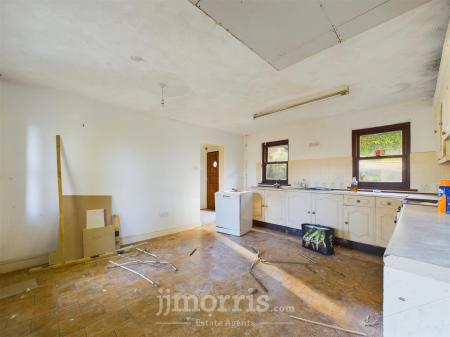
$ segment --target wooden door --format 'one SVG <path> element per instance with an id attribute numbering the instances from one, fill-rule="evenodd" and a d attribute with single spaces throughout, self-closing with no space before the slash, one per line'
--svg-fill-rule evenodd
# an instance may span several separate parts
<path id="1" fill-rule="evenodd" d="M 215 151 L 211 152 L 207 152 L 207 208 L 215 211 L 215 194 L 219 189 L 219 151 Z"/>
<path id="2" fill-rule="evenodd" d="M 287 207 L 286 214 L 286 226 L 294 228 L 301 229 L 301 225 L 304 223 L 311 223 L 311 193 L 307 192 L 299 192 L 287 192 L 287 201 L 286 205 Z"/>

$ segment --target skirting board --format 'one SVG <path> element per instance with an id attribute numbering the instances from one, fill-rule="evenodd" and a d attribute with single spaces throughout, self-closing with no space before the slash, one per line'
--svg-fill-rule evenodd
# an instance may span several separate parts
<path id="1" fill-rule="evenodd" d="M 378 256 L 384 256 L 385 248 L 370 245 L 362 243 L 355 242 L 335 237 L 335 243 L 343 247 L 360 251 L 370 254 Z M 279 225 L 264 222 L 255 220 L 252 221 L 254 226 L 262 227 L 296 236 L 302 236 L 302 232 L 301 229 L 297 229 Z"/>
<path id="2" fill-rule="evenodd" d="M 41 265 L 48 263 L 48 254 L 43 254 L 35 256 L 21 259 L 8 260 L 0 262 L 0 274 L 4 274 L 10 272 L 22 269 L 25 269 Z"/>
<path id="3" fill-rule="evenodd" d="M 188 225 L 173 227 L 168 229 L 157 231 L 142 234 L 134 235 L 123 237 L 121 237 L 121 244 L 124 245 L 133 244 L 138 242 L 147 240 L 155 238 L 189 230 L 197 228 L 201 226 L 200 224 L 195 224 L 197 225 Z"/>

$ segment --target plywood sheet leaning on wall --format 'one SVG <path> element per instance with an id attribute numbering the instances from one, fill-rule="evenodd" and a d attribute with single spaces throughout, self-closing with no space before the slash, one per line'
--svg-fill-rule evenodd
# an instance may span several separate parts
<path id="1" fill-rule="evenodd" d="M 73 260 L 83 258 L 83 230 L 86 226 L 86 211 L 96 209 L 105 209 L 105 226 L 111 225 L 112 209 L 112 196 L 102 195 L 104 196 L 86 195 L 63 195 L 64 215 L 64 221 L 65 237 L 64 242 L 65 260 Z M 61 259 L 60 255 L 61 251 L 61 247 L 58 247 L 57 251 L 49 255 L 49 264 L 52 265 L 60 263 Z"/>

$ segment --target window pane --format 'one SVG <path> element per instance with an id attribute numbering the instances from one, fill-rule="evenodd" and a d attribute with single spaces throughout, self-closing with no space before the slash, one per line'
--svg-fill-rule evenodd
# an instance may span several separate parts
<path id="1" fill-rule="evenodd" d="M 267 164 L 266 167 L 266 180 L 287 180 L 287 164 L 283 163 L 285 164 Z"/>
<path id="2" fill-rule="evenodd" d="M 268 147 L 268 162 L 284 161 L 288 161 L 288 145 L 280 145 L 278 146 L 272 146 Z"/>
<path id="3" fill-rule="evenodd" d="M 360 160 L 359 162 L 359 180 L 365 182 L 402 182 L 402 158 L 388 158 L 384 159 Z"/>
<path id="4" fill-rule="evenodd" d="M 380 133 L 375 134 L 363 135 L 360 136 L 360 157 L 384 156 L 387 155 L 402 155 L 402 131 L 394 131 L 390 132 Z"/>

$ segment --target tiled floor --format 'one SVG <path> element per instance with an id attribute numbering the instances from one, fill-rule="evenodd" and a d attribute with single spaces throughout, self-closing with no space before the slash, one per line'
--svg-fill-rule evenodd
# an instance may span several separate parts
<path id="1" fill-rule="evenodd" d="M 347 333 L 291 319 L 289 314 L 364 332 L 369 336 L 381 336 L 381 324 L 371 327 L 364 327 L 363 321 L 370 314 L 379 317 L 382 305 L 382 259 L 377 257 L 337 247 L 335 256 L 326 257 L 301 249 L 298 238 L 266 230 L 256 229 L 242 237 L 234 237 L 215 233 L 211 227 L 202 228 L 152 240 L 146 245 L 162 259 L 173 263 L 180 269 L 175 273 L 165 267 L 139 266 L 129 266 L 159 283 L 164 295 L 192 295 L 204 303 L 199 312 L 171 312 L 159 315 L 160 302 L 158 289 L 137 276 L 119 268 L 110 268 L 108 260 L 30 274 L 25 271 L 12 273 L 0 276 L 0 286 L 35 277 L 39 287 L 28 292 L 0 300 L 0 336 L 125 336 L 129 337 L 138 336 L 303 336 L 308 337 L 351 336 Z M 266 294 L 248 272 L 255 255 L 251 247 L 264 251 L 261 257 L 271 260 L 280 260 L 308 262 L 304 264 L 258 264 L 255 268 L 255 273 L 270 292 Z M 215 299 L 227 295 L 247 295 L 237 306 L 232 302 L 224 302 L 224 312 L 217 310 L 211 312 Z M 268 303 L 271 307 L 260 306 L 260 312 L 252 312 L 251 299 Z M 247 290 L 252 287 L 259 289 L 256 294 L 250 296 Z M 311 258 L 317 263 L 310 263 L 304 256 Z M 119 257 L 114 257 L 114 261 L 125 261 Z M 193 255 L 189 255 L 194 248 L 198 249 Z M 261 295 L 269 295 L 265 300 Z M 189 307 L 194 309 L 192 301 Z"/>

